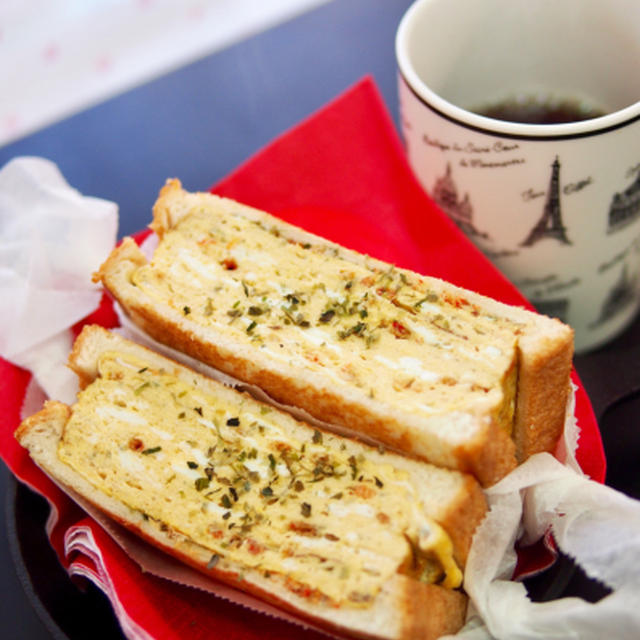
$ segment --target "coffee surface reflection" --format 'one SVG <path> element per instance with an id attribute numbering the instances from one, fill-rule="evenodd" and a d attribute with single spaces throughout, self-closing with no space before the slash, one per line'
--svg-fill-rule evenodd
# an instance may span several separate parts
<path id="1" fill-rule="evenodd" d="M 579 99 L 572 98 L 554 99 L 537 96 L 528 96 L 524 97 L 516 97 L 470 109 L 479 115 L 505 121 L 528 124 L 560 124 L 587 120 L 606 115 L 606 111 Z"/>

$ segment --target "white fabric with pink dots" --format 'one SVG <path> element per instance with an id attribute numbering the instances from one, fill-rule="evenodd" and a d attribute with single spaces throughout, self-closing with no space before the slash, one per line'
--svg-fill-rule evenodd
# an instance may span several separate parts
<path id="1" fill-rule="evenodd" d="M 323 3 L 328 0 L 1 0 L 0 8 L 0 146 L 4 145 L 76 112 L 276 24 Z"/>

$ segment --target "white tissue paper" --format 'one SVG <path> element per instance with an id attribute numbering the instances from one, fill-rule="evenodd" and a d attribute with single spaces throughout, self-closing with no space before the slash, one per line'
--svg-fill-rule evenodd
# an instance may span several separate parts
<path id="1" fill-rule="evenodd" d="M 467 627 L 457 637 L 467 640 L 510 639 L 567 639 L 640 638 L 640 503 L 608 487 L 592 481 L 563 465 L 549 454 L 537 454 L 486 492 L 491 511 L 476 534 L 466 568 L 464 588 L 471 597 L 473 608 L 484 623 L 472 618 Z M 550 526 L 559 549 L 578 562 L 590 577 L 598 579 L 613 589 L 612 593 L 595 604 L 576 598 L 564 598 L 549 602 L 533 603 L 527 597 L 524 585 L 510 580 L 515 564 L 514 542 L 519 532 L 532 541 L 539 538 Z"/>
<path id="2" fill-rule="evenodd" d="M 537 454 L 485 492 L 491 510 L 476 533 L 465 571 L 464 587 L 471 599 L 468 623 L 455 638 L 467 640 L 567 639 L 640 638 L 640 503 L 583 476 L 574 455 L 579 433 L 572 405 L 568 407 L 564 437 L 554 457 L 548 454 Z M 71 342 L 69 327 L 95 309 L 100 299 L 100 290 L 91 284 L 91 276 L 114 246 L 116 230 L 116 205 L 83 196 L 68 186 L 53 163 L 36 159 L 18 159 L 0 170 L 0 352 L 2 356 L 32 371 L 50 397 L 69 402 L 73 402 L 65 365 Z M 530 602 L 523 584 L 510 580 L 516 563 L 514 541 L 533 542 L 550 529 L 560 550 L 577 561 L 589 576 L 602 581 L 614 591 L 594 605 L 578 598 L 566 598 L 544 603 Z M 110 594 L 120 620 L 126 624 L 126 615 L 118 609 L 117 596 Z M 132 339 L 141 340 L 134 330 Z"/>
<path id="3" fill-rule="evenodd" d="M 91 276 L 114 247 L 117 231 L 117 208 L 115 204 L 104 200 L 84 196 L 69 186 L 55 164 L 42 158 L 23 157 L 12 160 L 0 170 L 0 355 L 15 364 L 30 370 L 47 395 L 66 402 L 73 401 L 75 394 L 75 376 L 64 366 L 72 339 L 69 330 L 72 325 L 90 313 L 98 306 L 101 296 L 100 286 L 91 284 Z"/>

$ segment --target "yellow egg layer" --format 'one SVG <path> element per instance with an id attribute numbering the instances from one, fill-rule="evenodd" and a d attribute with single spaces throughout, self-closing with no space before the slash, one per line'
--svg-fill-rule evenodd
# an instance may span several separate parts
<path id="1" fill-rule="evenodd" d="M 58 456 L 101 491 L 118 499 L 164 527 L 182 534 L 211 551 L 211 567 L 228 560 L 241 570 L 256 569 L 266 576 L 277 575 L 297 594 L 338 605 L 367 606 L 392 574 L 400 572 L 448 587 L 459 587 L 462 576 L 453 559 L 451 541 L 439 525 L 425 515 L 410 473 L 388 464 L 389 454 L 366 455 L 349 440 L 308 428 L 246 395 L 221 387 L 218 394 L 195 381 L 191 385 L 167 371 L 154 368 L 132 356 L 109 351 L 100 357 L 98 378 L 81 393 L 59 444 Z"/>

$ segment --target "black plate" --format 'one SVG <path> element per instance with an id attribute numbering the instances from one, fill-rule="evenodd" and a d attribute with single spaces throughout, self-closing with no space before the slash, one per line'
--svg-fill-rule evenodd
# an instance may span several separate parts
<path id="1" fill-rule="evenodd" d="M 91 640 L 125 640 L 107 597 L 89 580 L 71 580 L 61 565 L 46 535 L 45 526 L 49 511 L 49 506 L 45 499 L 11 477 L 8 482 L 6 513 L 7 532 L 10 550 L 19 579 L 30 602 L 39 618 L 55 640 L 87 640 L 87 630 L 91 629 Z"/>

